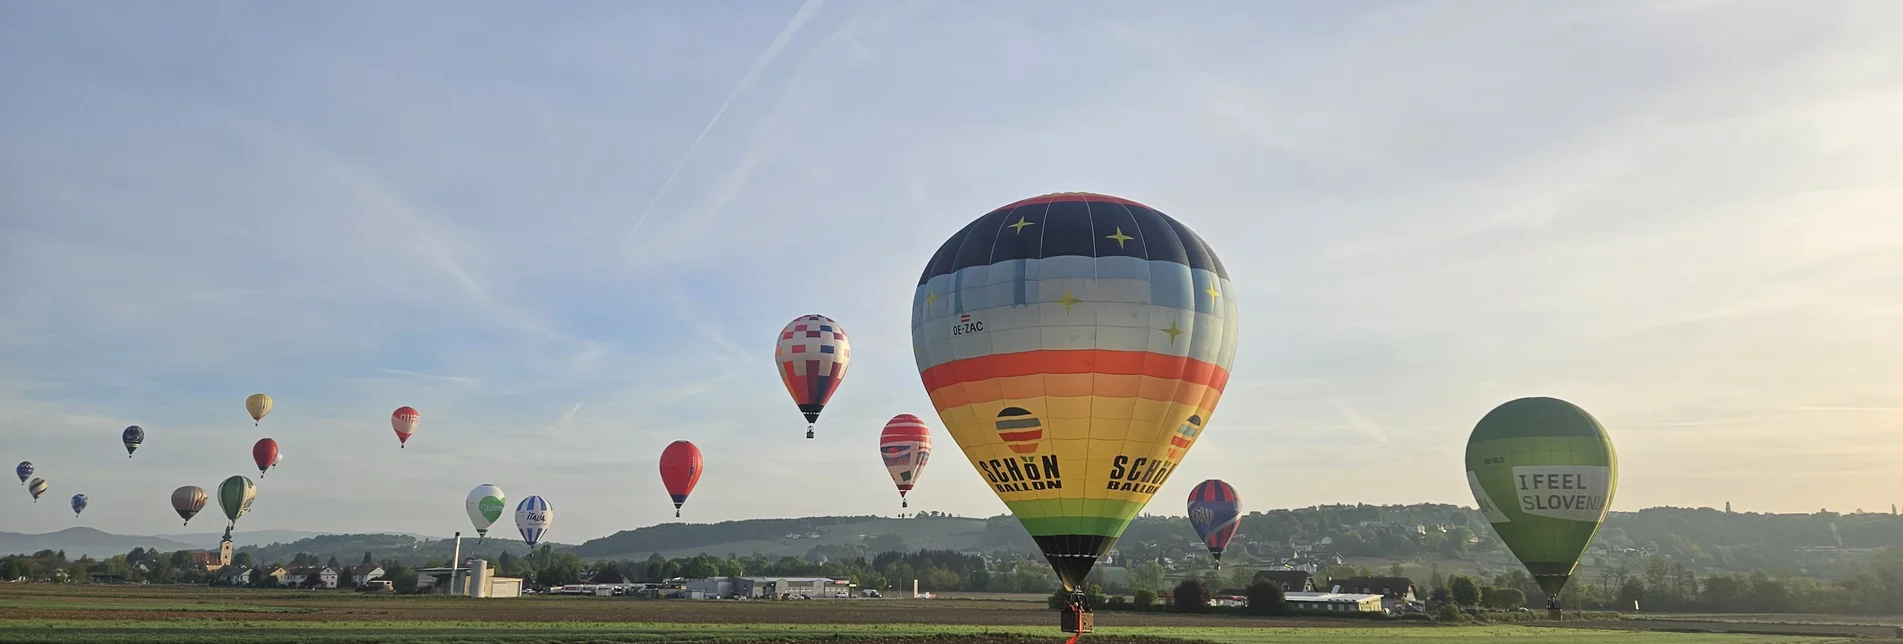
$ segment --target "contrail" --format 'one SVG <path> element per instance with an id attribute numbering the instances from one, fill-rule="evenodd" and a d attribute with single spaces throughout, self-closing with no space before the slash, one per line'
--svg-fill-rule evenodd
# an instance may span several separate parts
<path id="1" fill-rule="evenodd" d="M 735 100 L 755 83 L 766 67 L 772 63 L 809 18 L 823 5 L 825 0 L 806 0 L 775 39 L 736 85 L 692 143 L 685 154 L 664 182 L 651 201 L 624 236 L 622 243 L 625 246 L 655 207 L 702 142 Z"/>

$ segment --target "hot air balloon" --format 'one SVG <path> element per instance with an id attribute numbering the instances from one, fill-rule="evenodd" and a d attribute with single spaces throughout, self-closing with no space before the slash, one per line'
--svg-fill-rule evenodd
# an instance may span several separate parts
<path id="1" fill-rule="evenodd" d="M 208 500 L 208 495 L 204 489 L 194 486 L 183 486 L 178 488 L 172 493 L 171 500 L 172 507 L 184 521 L 184 525 L 188 525 L 190 519 L 200 511 Z"/>
<path id="2" fill-rule="evenodd" d="M 23 486 L 36 469 L 31 462 L 23 461 L 16 466 L 16 474 L 19 478 Z"/>
<path id="3" fill-rule="evenodd" d="M 28 490 L 35 503 L 47 491 L 49 486 L 46 480 L 42 478 L 34 478 L 28 484 Z"/>
<path id="4" fill-rule="evenodd" d="M 249 395 L 245 403 L 247 409 L 254 421 L 254 426 L 260 424 L 262 418 L 270 412 L 273 406 L 273 401 L 271 397 L 262 393 Z"/>
<path id="5" fill-rule="evenodd" d="M 669 444 L 662 452 L 659 463 L 661 477 L 676 509 L 676 516 L 680 517 L 680 509 L 691 493 L 703 471 L 703 462 L 701 453 L 695 445 L 688 441 L 678 440 Z"/>
<path id="6" fill-rule="evenodd" d="M 1578 560 L 1603 522 L 1616 489 L 1618 458 L 1603 426 L 1585 410 L 1565 401 L 1543 396 L 1510 400 L 1487 413 L 1471 432 L 1466 451 L 1466 477 L 1481 511 L 1499 537 L 1519 559 L 1549 598 L 1548 610 L 1559 610 L 1557 597 L 1577 567 Z"/>
<path id="7" fill-rule="evenodd" d="M 128 453 L 128 458 L 131 458 L 133 453 L 143 442 L 145 438 L 145 432 L 140 426 L 132 425 L 124 429 L 122 433 L 122 441 Z"/>
<path id="8" fill-rule="evenodd" d="M 902 507 L 910 507 L 905 495 L 914 487 L 928 460 L 931 449 L 930 432 L 922 420 L 912 414 L 899 414 L 891 419 L 883 428 L 880 438 L 880 451 L 886 467 L 902 498 Z"/>
<path id="9" fill-rule="evenodd" d="M 264 438 L 257 441 L 254 445 L 252 451 L 254 462 L 259 469 L 261 478 L 267 470 L 275 465 L 279 457 L 277 441 L 270 438 Z"/>
<path id="10" fill-rule="evenodd" d="M 553 513 L 551 506 L 539 496 L 529 496 L 519 503 L 515 515 L 515 521 L 524 540 L 528 546 L 533 547 L 538 544 L 551 525 Z"/>
<path id="11" fill-rule="evenodd" d="M 810 425 L 806 438 L 814 438 L 813 426 L 824 407 L 838 388 L 846 372 L 850 358 L 850 346 L 846 333 L 834 320 L 821 315 L 806 315 L 792 321 L 783 328 L 776 346 L 775 357 L 784 384 Z"/>
<path id="12" fill-rule="evenodd" d="M 407 440 L 415 430 L 420 420 L 420 415 L 414 408 L 407 406 L 397 408 L 392 414 L 391 419 L 392 427 L 399 439 L 400 448 L 406 447 Z"/>
<path id="13" fill-rule="evenodd" d="M 83 510 L 87 507 L 89 499 L 86 494 L 75 494 L 71 500 L 71 506 L 77 518 Z"/>
<path id="14" fill-rule="evenodd" d="M 1063 625 L 1071 633 L 1089 629 L 1081 586 L 1086 575 L 1167 479 L 1207 425 L 1228 378 L 1236 346 L 1237 311 L 1228 274 L 1208 245 L 1186 226 L 1147 206 L 1117 197 L 1088 193 L 1061 193 L 1025 199 L 985 214 L 949 238 L 929 261 L 916 287 L 912 313 L 914 352 L 924 386 L 952 438 L 1038 544 L 1073 599 Z"/>
<path id="15" fill-rule="evenodd" d="M 465 504 L 467 513 L 478 533 L 479 537 L 486 538 L 486 531 L 500 518 L 506 507 L 506 496 L 503 490 L 493 484 L 483 484 L 476 487 L 469 493 Z"/>
<path id="16" fill-rule="evenodd" d="M 1198 484 L 1191 492 L 1188 498 L 1188 517 L 1197 533 L 1204 542 L 1219 570 L 1222 555 L 1226 547 L 1236 534 L 1239 527 L 1240 511 L 1239 496 L 1227 482 L 1211 479 Z"/>
<path id="17" fill-rule="evenodd" d="M 219 490 L 219 500 L 221 508 L 229 521 L 229 525 L 235 527 L 235 522 L 248 511 L 256 497 L 255 484 L 249 479 L 242 476 L 231 476 L 221 483 Z"/>

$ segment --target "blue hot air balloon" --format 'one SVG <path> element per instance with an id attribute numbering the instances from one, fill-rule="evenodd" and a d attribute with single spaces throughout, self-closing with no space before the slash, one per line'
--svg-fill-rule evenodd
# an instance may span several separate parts
<path id="1" fill-rule="evenodd" d="M 31 477 L 35 470 L 34 466 L 31 462 L 23 461 L 16 466 L 16 473 L 23 485 Z"/>
<path id="2" fill-rule="evenodd" d="M 1239 529 L 1240 509 L 1239 496 L 1229 484 L 1219 480 L 1211 479 L 1198 484 L 1188 497 L 1188 515 L 1193 527 L 1204 542 L 1219 568 L 1222 554 Z"/>
<path id="3" fill-rule="evenodd" d="M 145 432 L 140 426 L 132 425 L 124 429 L 122 433 L 122 441 L 128 453 L 128 458 L 131 458 L 132 454 L 141 445 L 145 438 Z"/>
<path id="4" fill-rule="evenodd" d="M 71 500 L 71 506 L 75 513 L 76 518 L 87 507 L 88 501 L 87 495 L 83 494 L 75 494 Z"/>
<path id="5" fill-rule="evenodd" d="M 519 530 L 525 542 L 531 547 L 538 544 L 552 523 L 552 507 L 539 496 L 529 496 L 520 502 L 516 511 L 515 518 Z"/>

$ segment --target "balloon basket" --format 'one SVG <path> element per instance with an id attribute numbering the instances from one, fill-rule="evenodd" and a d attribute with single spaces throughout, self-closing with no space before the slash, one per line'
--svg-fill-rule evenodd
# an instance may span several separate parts
<path id="1" fill-rule="evenodd" d="M 815 438 L 815 432 L 810 426 L 806 434 L 806 439 L 811 439 Z"/>
<path id="2" fill-rule="evenodd" d="M 1060 629 L 1064 632 L 1079 635 L 1093 632 L 1094 622 L 1094 613 L 1088 609 L 1072 610 L 1067 609 L 1060 616 Z"/>
<path id="3" fill-rule="evenodd" d="M 1070 641 L 1074 643 L 1082 634 L 1093 632 L 1094 622 L 1094 615 L 1087 604 L 1086 595 L 1080 591 L 1073 591 L 1066 606 L 1060 615 L 1060 628 L 1062 632 L 1074 634 Z"/>

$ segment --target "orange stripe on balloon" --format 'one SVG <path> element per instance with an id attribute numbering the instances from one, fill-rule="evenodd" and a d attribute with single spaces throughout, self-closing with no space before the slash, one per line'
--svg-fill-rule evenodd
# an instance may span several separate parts
<path id="1" fill-rule="evenodd" d="M 1042 429 L 1033 429 L 1033 430 L 1014 432 L 1001 432 L 999 435 L 1002 441 L 1009 442 L 1032 441 L 1038 440 L 1042 437 L 1043 433 Z"/>
<path id="2" fill-rule="evenodd" d="M 1118 399 L 1135 399 L 1176 403 L 1195 408 L 1212 409 L 1222 393 L 1218 388 L 1146 376 L 1122 375 L 1059 374 L 1023 376 L 962 383 L 928 391 L 935 408 L 941 411 L 970 404 L 993 403 L 1001 401 L 1019 401 L 1045 397 L 1080 397 L 1093 396 Z"/>
<path id="3" fill-rule="evenodd" d="M 1144 351 L 1123 351 L 1100 349 L 1077 349 L 1073 350 L 1041 350 L 990 355 L 952 361 L 929 368 L 920 375 L 927 390 L 935 390 L 951 384 L 1016 376 L 1070 374 L 1091 375 L 1139 375 L 1170 380 L 1184 380 L 1194 384 L 1224 387 L 1228 378 L 1227 370 L 1208 362 Z"/>

